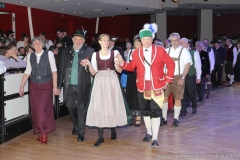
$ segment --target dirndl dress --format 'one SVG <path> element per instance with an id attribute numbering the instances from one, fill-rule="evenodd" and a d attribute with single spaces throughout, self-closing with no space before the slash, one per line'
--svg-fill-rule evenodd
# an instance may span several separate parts
<path id="1" fill-rule="evenodd" d="M 117 73 L 115 72 L 114 61 L 114 53 L 112 50 L 109 60 L 101 60 L 100 57 L 99 52 L 96 53 L 96 58 L 98 69 L 97 73 L 92 84 L 88 109 L 87 113 L 86 124 L 87 126 L 103 128 L 108 127 L 110 128 L 119 126 L 123 126 L 131 123 L 131 116 L 127 111 L 122 91 Z"/>

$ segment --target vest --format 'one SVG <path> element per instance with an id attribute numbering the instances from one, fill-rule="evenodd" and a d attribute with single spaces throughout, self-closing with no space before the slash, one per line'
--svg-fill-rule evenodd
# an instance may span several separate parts
<path id="1" fill-rule="evenodd" d="M 227 48 L 226 51 L 226 55 L 227 53 L 226 57 L 226 61 L 233 61 L 234 56 L 233 55 L 233 50 L 234 46 L 232 44 L 231 48 Z"/>
<path id="2" fill-rule="evenodd" d="M 49 60 L 48 53 L 47 51 L 44 51 L 40 58 L 40 60 L 38 64 L 37 62 L 37 58 L 35 54 L 35 52 L 30 55 L 30 62 L 32 69 L 31 76 L 30 74 L 31 81 L 35 82 L 33 83 L 42 84 L 48 82 L 51 80 L 52 80 L 52 73 Z"/>
<path id="3" fill-rule="evenodd" d="M 195 64 L 194 57 L 194 51 L 190 49 L 189 51 L 191 55 L 193 63 L 190 67 L 188 74 L 190 76 L 192 76 L 196 74 Z"/>
<path id="4" fill-rule="evenodd" d="M 109 69 L 111 70 L 115 70 L 114 61 L 114 50 L 111 50 L 110 57 L 109 59 L 103 60 L 100 58 L 100 52 L 96 52 L 96 58 L 98 70 L 105 70 Z"/>
<path id="5" fill-rule="evenodd" d="M 206 48 L 207 52 L 211 52 L 211 47 L 208 47 Z"/>

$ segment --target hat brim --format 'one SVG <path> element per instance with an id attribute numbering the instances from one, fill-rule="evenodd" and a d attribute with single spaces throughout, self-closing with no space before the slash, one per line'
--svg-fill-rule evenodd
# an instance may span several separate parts
<path id="1" fill-rule="evenodd" d="M 80 34 L 74 34 L 74 36 L 78 36 L 84 38 L 85 38 L 85 36 Z"/>

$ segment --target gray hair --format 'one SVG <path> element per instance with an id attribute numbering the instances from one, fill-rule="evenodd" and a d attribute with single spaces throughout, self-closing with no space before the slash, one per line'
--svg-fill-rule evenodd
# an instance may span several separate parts
<path id="1" fill-rule="evenodd" d="M 195 44 L 200 46 L 203 47 L 205 46 L 203 42 L 201 41 L 197 41 Z"/>
<path id="2" fill-rule="evenodd" d="M 41 37 L 39 36 L 37 36 L 33 38 L 31 42 L 31 46 L 33 47 L 34 42 L 37 40 L 42 43 L 43 49 L 45 47 L 45 43 Z"/>
<path id="3" fill-rule="evenodd" d="M 176 32 L 174 32 L 170 34 L 169 38 L 171 41 L 171 37 L 178 37 L 180 40 L 180 34 Z"/>
<path id="4" fill-rule="evenodd" d="M 189 40 L 188 39 L 184 37 L 185 38 L 181 38 L 181 40 L 187 43 L 188 43 Z"/>

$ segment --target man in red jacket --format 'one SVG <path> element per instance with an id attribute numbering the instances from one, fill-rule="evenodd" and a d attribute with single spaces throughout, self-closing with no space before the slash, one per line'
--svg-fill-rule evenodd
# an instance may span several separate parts
<path id="1" fill-rule="evenodd" d="M 142 29 L 139 33 L 143 47 L 135 50 L 132 54 L 132 61 L 129 63 L 125 62 L 120 55 L 117 56 L 116 63 L 118 63 L 122 69 L 129 71 L 134 71 L 136 67 L 137 77 L 136 81 L 138 92 L 138 96 L 140 108 L 143 115 L 144 120 L 147 131 L 147 134 L 142 141 L 147 142 L 152 139 L 152 147 L 159 148 L 158 144 L 157 139 L 160 123 L 160 118 L 162 115 L 162 109 L 164 97 L 163 89 L 165 89 L 169 82 L 170 84 L 173 78 L 175 65 L 174 62 L 168 55 L 165 51 L 164 48 L 156 46 L 152 44 L 153 40 L 153 35 L 150 29 Z M 163 70 L 165 64 L 167 69 L 168 69 L 166 74 L 164 74 Z"/>

